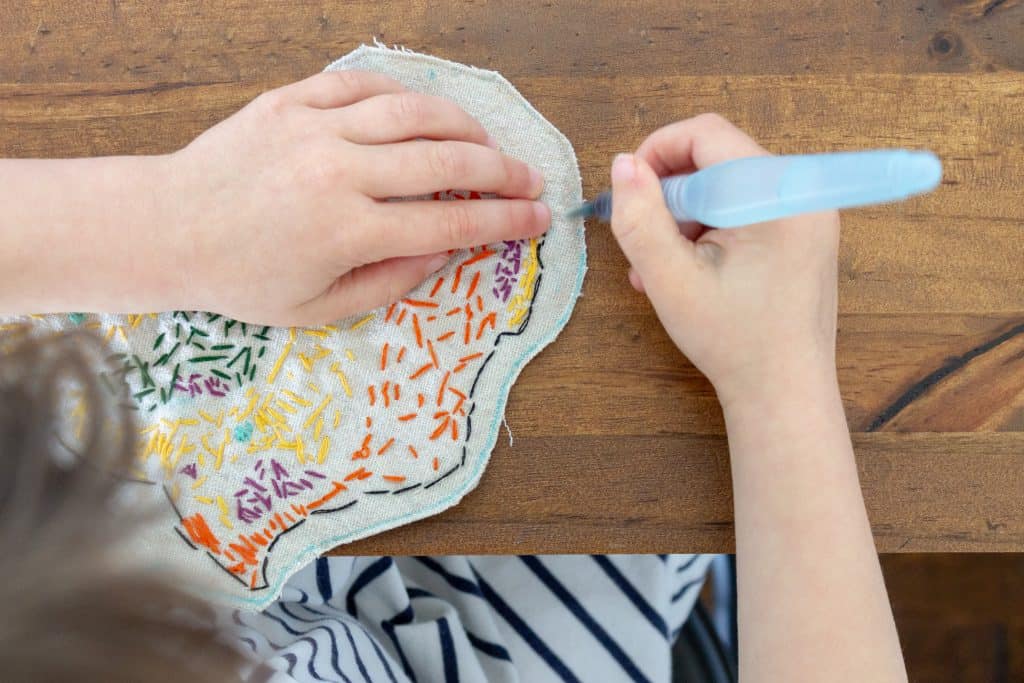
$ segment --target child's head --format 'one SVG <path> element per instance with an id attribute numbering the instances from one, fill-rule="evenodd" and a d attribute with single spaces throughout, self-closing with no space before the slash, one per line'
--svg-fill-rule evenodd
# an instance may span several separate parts
<path id="1" fill-rule="evenodd" d="M 98 381 L 104 351 L 98 340 L 88 333 L 65 334 L 39 339 L 19 328 L 0 336 L 0 543 L 0 681 L 224 681 L 238 678 L 239 656 L 213 628 L 210 610 L 157 576 L 140 573 L 114 560 L 115 552 L 146 517 L 145 511 L 118 514 L 111 503 L 130 467 L 135 448 L 129 403 L 112 396 Z M 71 391 L 85 410 L 73 417 L 61 413 L 61 401 Z"/>

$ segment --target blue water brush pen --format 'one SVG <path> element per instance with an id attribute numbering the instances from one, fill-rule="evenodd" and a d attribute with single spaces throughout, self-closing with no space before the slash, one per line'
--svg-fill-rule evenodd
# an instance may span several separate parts
<path id="1" fill-rule="evenodd" d="M 932 152 L 900 150 L 872 150 L 867 151 L 785 156 L 768 156 L 737 159 L 710 166 L 694 173 L 663 178 L 661 184 L 666 203 L 673 216 L 680 221 L 695 221 L 713 228 L 732 228 L 808 212 L 868 205 L 896 201 L 933 190 L 941 181 L 942 169 L 940 160 Z M 572 216 L 596 216 L 606 221 L 611 217 L 611 192 L 606 192 L 572 212 Z"/>

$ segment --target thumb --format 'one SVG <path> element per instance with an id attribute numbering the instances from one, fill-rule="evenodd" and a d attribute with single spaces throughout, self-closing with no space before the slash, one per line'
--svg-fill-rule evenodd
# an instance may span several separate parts
<path id="1" fill-rule="evenodd" d="M 678 286 L 673 286 L 692 265 L 694 257 L 694 245 L 680 234 L 677 223 L 665 204 L 659 178 L 644 160 L 634 155 L 620 153 L 612 165 L 612 230 L 622 250 L 650 296 L 656 296 L 659 291 L 676 291 Z"/>
<path id="2" fill-rule="evenodd" d="M 379 307 L 397 300 L 421 283 L 431 274 L 442 268 L 448 262 L 450 255 L 446 252 L 434 254 L 393 258 L 359 267 L 338 278 L 329 289 L 309 304 L 308 316 L 320 321 L 332 321 Z"/>

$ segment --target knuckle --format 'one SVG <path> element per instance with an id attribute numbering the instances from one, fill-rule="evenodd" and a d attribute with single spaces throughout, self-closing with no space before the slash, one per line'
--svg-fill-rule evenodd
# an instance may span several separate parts
<path id="1" fill-rule="evenodd" d="M 731 127 L 731 123 L 723 116 L 716 112 L 707 112 L 699 115 L 694 118 L 694 121 L 710 128 L 720 129 L 726 127 Z"/>
<path id="2" fill-rule="evenodd" d="M 507 227 L 513 230 L 526 230 L 532 232 L 536 230 L 542 229 L 546 230 L 550 225 L 544 225 L 544 222 L 534 209 L 531 202 L 523 200 L 512 201 L 506 202 L 514 207 L 507 217 L 508 222 Z"/>
<path id="3" fill-rule="evenodd" d="M 636 202 L 630 202 L 624 206 L 618 214 L 613 216 L 612 223 L 612 231 L 621 245 L 633 249 L 643 249 L 647 241 L 647 227 L 654 219 L 644 206 L 640 205 Z"/>
<path id="4" fill-rule="evenodd" d="M 528 188 L 530 184 L 528 168 L 526 164 L 520 161 L 509 157 L 505 157 L 497 152 L 491 152 L 497 161 L 495 164 L 495 180 L 502 188 L 509 188 L 513 187 L 517 191 L 522 188 Z"/>
<path id="5" fill-rule="evenodd" d="M 464 202 L 450 202 L 444 213 L 444 229 L 451 245 L 476 245 L 476 238 L 479 233 L 479 228 L 474 216 Z"/>
<path id="6" fill-rule="evenodd" d="M 259 111 L 264 115 L 269 116 L 274 116 L 278 115 L 287 107 L 288 103 L 286 96 L 279 88 L 262 93 L 254 100 L 254 104 Z"/>
<path id="7" fill-rule="evenodd" d="M 422 96 L 412 93 L 401 93 L 396 95 L 392 99 L 393 102 L 391 114 L 394 124 L 405 126 L 410 125 L 415 127 L 424 122 L 427 116 L 426 109 Z"/>
<path id="8" fill-rule="evenodd" d="M 695 120 L 704 135 L 718 137 L 723 140 L 727 140 L 730 148 L 734 150 L 733 156 L 745 156 L 769 154 L 764 148 L 745 131 L 737 126 L 725 117 L 717 113 L 711 112 L 699 115 Z"/>
<path id="9" fill-rule="evenodd" d="M 399 300 L 406 293 L 400 285 L 392 279 L 388 279 L 385 285 L 382 293 L 383 297 L 378 297 L 380 305 L 384 305 L 392 303 Z"/>
<path id="10" fill-rule="evenodd" d="M 428 156 L 429 170 L 439 178 L 448 179 L 460 179 L 466 169 L 466 162 L 455 146 L 447 142 L 441 142 L 433 145 L 432 150 Z"/>
<path id="11" fill-rule="evenodd" d="M 631 217 L 622 217 L 612 221 L 612 231 L 621 245 L 626 246 L 632 246 L 637 242 L 640 236 L 639 231 L 640 222 L 632 219 Z"/>
<path id="12" fill-rule="evenodd" d="M 436 112 L 436 117 L 452 122 L 452 128 L 471 128 L 478 127 L 482 128 L 476 119 L 466 112 L 464 109 L 454 102 L 441 96 L 424 96 L 424 101 L 428 104 L 430 109 Z"/>
<path id="13" fill-rule="evenodd" d="M 359 306 L 354 306 L 353 314 L 360 310 L 379 307 L 396 302 L 406 294 L 403 283 L 398 281 L 402 278 L 388 277 L 375 279 L 363 278 L 359 281 L 357 290 L 358 294 L 355 298 L 359 302 Z"/>
<path id="14" fill-rule="evenodd" d="M 344 70 L 338 70 L 329 72 L 333 81 L 333 87 L 343 91 L 347 91 L 358 90 L 365 79 L 365 75 L 362 71 Z"/>

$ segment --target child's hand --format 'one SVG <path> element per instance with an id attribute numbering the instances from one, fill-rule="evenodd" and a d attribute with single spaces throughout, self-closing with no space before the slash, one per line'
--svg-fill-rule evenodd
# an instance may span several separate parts
<path id="1" fill-rule="evenodd" d="M 636 289 L 646 292 L 666 330 L 685 355 L 712 381 L 724 406 L 738 398 L 791 384 L 809 373 L 835 377 L 834 363 L 839 222 L 837 212 L 812 214 L 731 230 L 714 230 L 692 223 L 678 226 L 663 202 L 658 177 L 687 172 L 731 159 L 768 154 L 757 143 L 718 115 L 704 115 L 659 129 L 642 144 L 634 156 L 622 155 L 613 163 L 613 232 L 632 266 L 629 278 Z"/>
<path id="2" fill-rule="evenodd" d="M 398 299 L 446 262 L 448 250 L 539 235 L 549 227 L 550 210 L 537 201 L 544 182 L 539 172 L 498 152 L 482 126 L 449 100 L 412 93 L 389 77 L 365 72 L 329 72 L 268 92 L 167 159 L 167 193 L 175 217 L 170 226 L 159 226 L 170 254 L 163 255 L 165 267 L 179 270 L 174 283 L 183 295 L 178 306 L 213 311 L 250 322 L 278 325 L 321 324 Z M 390 198 L 423 195 L 451 188 L 499 194 L 503 199 L 462 202 L 384 202 Z"/>

